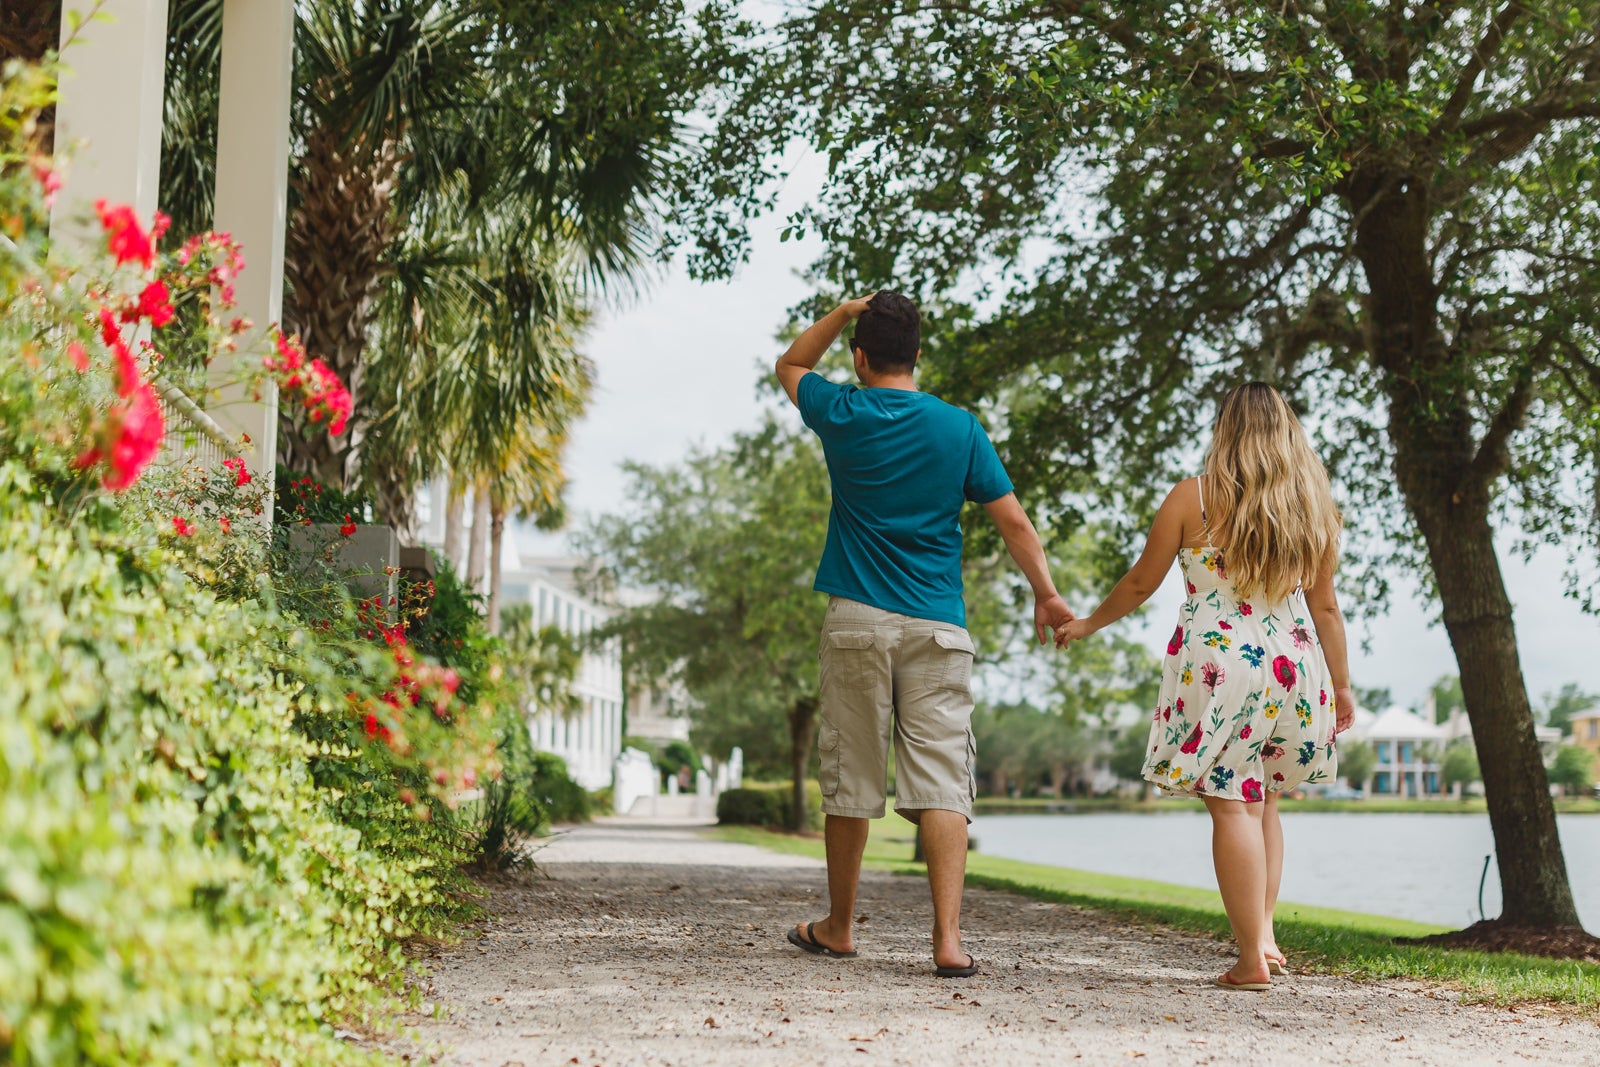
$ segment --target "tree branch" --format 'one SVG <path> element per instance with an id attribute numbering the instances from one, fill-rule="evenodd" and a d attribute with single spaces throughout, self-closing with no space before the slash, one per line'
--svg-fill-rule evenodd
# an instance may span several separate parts
<path id="1" fill-rule="evenodd" d="M 1551 333 L 1541 337 L 1540 346 L 1518 370 L 1516 380 L 1500 409 L 1489 423 L 1467 472 L 1473 484 L 1487 484 L 1505 470 L 1509 462 L 1509 442 L 1512 435 L 1523 426 L 1533 397 L 1535 372 L 1547 359 L 1556 339 Z"/>
<path id="2" fill-rule="evenodd" d="M 1527 13 L 1527 7 L 1519 0 L 1510 0 L 1491 23 L 1458 77 L 1455 88 L 1444 109 L 1436 130 L 1451 130 L 1455 129 L 1466 106 L 1487 63 L 1498 51 L 1507 33 L 1519 18 Z"/>

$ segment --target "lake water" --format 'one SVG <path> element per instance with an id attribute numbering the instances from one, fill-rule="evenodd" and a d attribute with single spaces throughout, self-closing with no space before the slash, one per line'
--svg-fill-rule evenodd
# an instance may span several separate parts
<path id="1" fill-rule="evenodd" d="M 1284 813 L 1286 850 L 1281 900 L 1460 927 L 1478 919 L 1478 893 L 1485 855 L 1494 852 L 1490 824 L 1485 814 Z M 971 827 L 981 853 L 1007 858 L 1214 889 L 1215 885 L 1210 849 L 1210 819 L 1201 811 L 1169 811 L 1146 814 L 1118 813 L 978 816 Z M 1557 824 L 1580 917 L 1591 930 L 1600 928 L 1600 815 L 1559 815 Z M 1491 861 L 1482 905 L 1489 918 L 1499 914 L 1501 898 L 1497 869 Z"/>

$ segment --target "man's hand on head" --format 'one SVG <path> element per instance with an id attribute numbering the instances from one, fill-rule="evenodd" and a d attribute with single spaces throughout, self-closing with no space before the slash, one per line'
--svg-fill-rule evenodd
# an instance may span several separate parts
<path id="1" fill-rule="evenodd" d="M 850 321 L 858 319 L 869 307 L 870 303 L 877 294 L 875 291 L 864 296 L 847 301 L 840 305 L 840 309 L 847 315 Z"/>
<path id="2" fill-rule="evenodd" d="M 791 402 L 798 404 L 798 389 L 801 378 L 812 371 L 828 348 L 837 340 L 847 324 L 859 317 L 877 294 L 873 293 L 845 302 L 806 329 L 777 362 L 775 372 Z"/>

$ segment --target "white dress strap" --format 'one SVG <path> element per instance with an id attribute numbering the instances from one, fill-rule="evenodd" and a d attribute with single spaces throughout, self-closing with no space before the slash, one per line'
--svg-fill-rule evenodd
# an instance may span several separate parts
<path id="1" fill-rule="evenodd" d="M 1203 482 L 1203 474 L 1196 479 L 1199 496 L 1202 525 L 1202 529 L 1203 533 L 1208 534 L 1208 519 L 1204 503 Z"/>

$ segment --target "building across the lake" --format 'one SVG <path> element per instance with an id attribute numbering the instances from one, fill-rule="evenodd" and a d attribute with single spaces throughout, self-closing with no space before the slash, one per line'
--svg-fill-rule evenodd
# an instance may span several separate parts
<path id="1" fill-rule="evenodd" d="M 1584 748 L 1600 756 L 1600 706 L 1574 714 L 1570 719 L 1571 743 Z"/>
<path id="2" fill-rule="evenodd" d="M 1416 797 L 1440 793 L 1439 762 L 1449 738 L 1446 728 L 1407 708 L 1394 706 L 1376 713 L 1358 709 L 1350 734 L 1353 740 L 1368 742 L 1374 751 L 1375 761 L 1371 777 L 1364 783 L 1350 783 L 1364 789 L 1370 795 Z"/>

